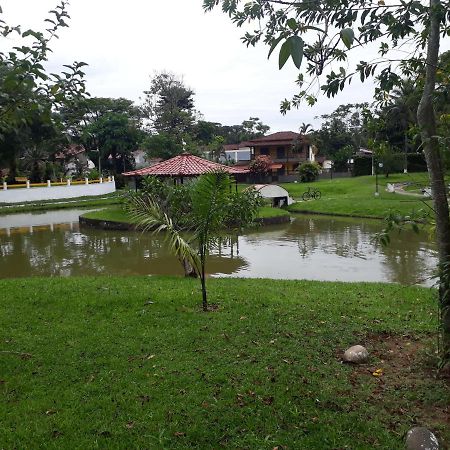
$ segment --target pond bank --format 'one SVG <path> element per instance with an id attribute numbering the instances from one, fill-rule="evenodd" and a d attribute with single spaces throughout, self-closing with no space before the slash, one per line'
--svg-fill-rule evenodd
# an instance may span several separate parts
<path id="1" fill-rule="evenodd" d="M 137 230 L 139 228 L 122 208 L 115 208 L 110 208 L 84 214 L 80 216 L 79 221 L 81 226 L 106 230 Z M 288 223 L 290 222 L 290 216 L 289 212 L 277 208 L 263 207 L 260 211 L 259 217 L 255 221 L 262 225 L 274 225 Z"/>

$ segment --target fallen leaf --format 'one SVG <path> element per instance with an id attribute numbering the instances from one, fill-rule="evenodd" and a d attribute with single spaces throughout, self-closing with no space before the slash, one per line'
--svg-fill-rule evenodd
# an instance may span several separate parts
<path id="1" fill-rule="evenodd" d="M 381 377 L 383 374 L 383 369 L 381 368 L 379 368 L 375 370 L 372 374 L 373 376 L 377 377 Z"/>

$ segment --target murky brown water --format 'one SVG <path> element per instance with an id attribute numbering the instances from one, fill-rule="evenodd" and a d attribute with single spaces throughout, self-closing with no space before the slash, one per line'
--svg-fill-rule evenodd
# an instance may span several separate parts
<path id="1" fill-rule="evenodd" d="M 297 215 L 289 225 L 262 227 L 240 236 L 232 236 L 219 248 L 215 250 L 209 260 L 208 273 L 213 276 L 264 277 L 273 278 L 354 281 L 383 281 L 407 284 L 417 283 L 430 285 L 429 277 L 436 263 L 436 252 L 426 235 L 417 235 L 411 232 L 406 232 L 394 237 L 390 246 L 382 247 L 372 242 L 373 234 L 381 229 L 383 222 L 358 219 L 347 219 Z M 138 232 L 108 231 L 79 228 L 77 216 L 84 211 L 73 210 L 33 214 L 0 216 L 0 277 L 100 275 L 132 275 L 183 274 L 178 261 L 169 253 L 162 237 Z"/>

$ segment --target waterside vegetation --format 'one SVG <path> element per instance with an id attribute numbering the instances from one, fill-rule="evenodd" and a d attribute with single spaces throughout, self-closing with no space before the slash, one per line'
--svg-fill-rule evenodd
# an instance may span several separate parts
<path id="1" fill-rule="evenodd" d="M 34 202 L 27 202 L 20 205 L 16 204 L 0 203 L 0 215 L 29 212 L 77 208 L 92 207 L 99 207 L 111 205 L 116 205 L 122 202 L 119 192 L 116 192 L 111 194 L 107 194 L 100 196 L 90 196 L 67 199 L 49 200 Z"/>

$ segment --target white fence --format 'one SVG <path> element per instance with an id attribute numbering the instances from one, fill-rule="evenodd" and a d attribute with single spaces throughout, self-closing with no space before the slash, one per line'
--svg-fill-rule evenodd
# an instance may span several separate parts
<path id="1" fill-rule="evenodd" d="M 103 178 L 96 182 L 90 182 L 86 179 L 82 184 L 72 184 L 69 179 L 63 186 L 59 183 L 53 184 L 48 181 L 46 186 L 34 187 L 28 183 L 22 187 L 10 187 L 5 183 L 3 183 L 3 189 L 0 189 L 0 203 L 21 203 L 33 201 L 64 199 L 89 196 L 99 196 L 115 192 L 116 189 L 114 177 L 103 180 Z"/>

